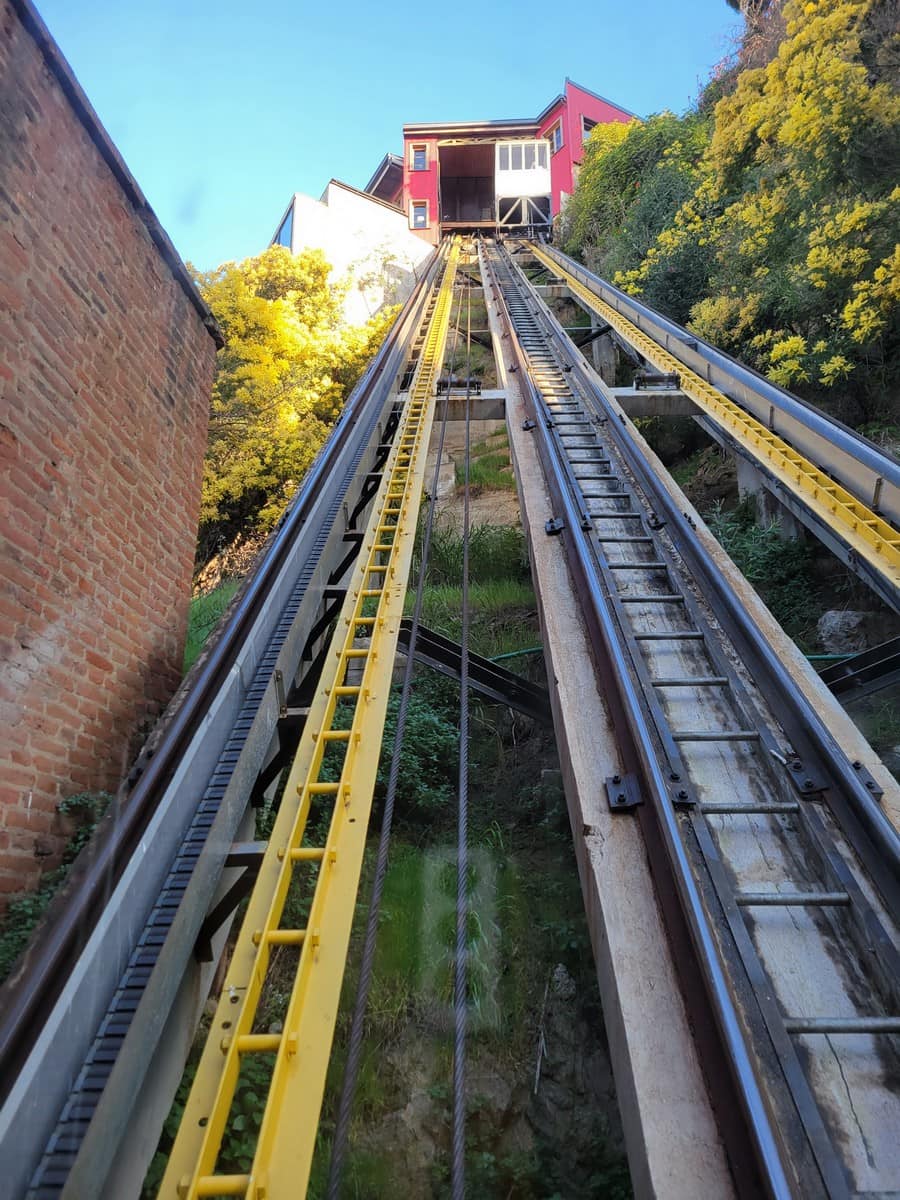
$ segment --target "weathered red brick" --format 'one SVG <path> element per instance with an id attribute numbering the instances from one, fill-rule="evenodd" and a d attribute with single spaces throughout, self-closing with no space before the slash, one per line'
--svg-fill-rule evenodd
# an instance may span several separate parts
<path id="1" fill-rule="evenodd" d="M 6 86 L 0 116 L 4 177 L 0 201 L 0 540 L 4 583 L 0 606 L 0 894 L 17 891 L 37 881 L 34 839 L 60 846 L 56 804 L 60 797 L 82 788 L 115 788 L 121 776 L 134 730 L 147 713 L 157 713 L 177 683 L 191 573 L 214 343 L 130 198 L 109 168 L 9 0 L 0 0 L 0 74 Z"/>

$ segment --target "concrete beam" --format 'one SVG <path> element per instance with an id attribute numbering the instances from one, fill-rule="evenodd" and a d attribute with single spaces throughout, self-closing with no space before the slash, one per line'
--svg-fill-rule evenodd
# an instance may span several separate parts
<path id="1" fill-rule="evenodd" d="M 607 323 L 592 312 L 591 316 L 591 330 L 604 329 L 603 333 L 591 340 L 591 358 L 594 369 L 607 385 L 613 386 L 615 382 L 618 356 L 615 341 L 611 334 Z"/>
<path id="2" fill-rule="evenodd" d="M 506 410 L 505 391 L 501 389 L 485 389 L 479 395 L 470 397 L 471 410 L 470 420 L 504 420 Z M 466 414 L 466 400 L 464 391 L 453 390 L 450 394 L 447 413 L 447 421 L 464 421 Z M 440 414 L 440 401 L 437 413 Z"/>
<path id="3" fill-rule="evenodd" d="M 664 389 L 610 388 L 612 393 L 630 418 L 696 416 L 699 410 L 694 402 L 682 392 L 674 389 Z"/>
<path id="4" fill-rule="evenodd" d="M 574 299 L 569 288 L 566 284 L 558 283 L 560 284 L 553 284 L 535 285 L 535 290 L 544 300 L 553 299 Z"/>

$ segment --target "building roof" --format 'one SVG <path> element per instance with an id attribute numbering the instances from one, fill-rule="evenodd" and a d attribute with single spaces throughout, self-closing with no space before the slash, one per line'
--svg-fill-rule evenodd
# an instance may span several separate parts
<path id="1" fill-rule="evenodd" d="M 403 156 L 388 152 L 378 165 L 369 181 L 362 190 L 367 193 L 371 192 L 381 184 L 386 176 L 393 170 L 399 170 L 402 174 L 403 162 Z"/>
<path id="2" fill-rule="evenodd" d="M 617 110 L 635 119 L 640 119 L 637 115 L 619 104 L 604 97 L 592 90 L 567 77 L 565 83 L 570 85 Z M 542 122 L 546 117 L 557 105 L 566 100 L 566 95 L 563 93 L 554 98 L 542 111 L 537 118 L 537 123 Z"/>
<path id="3" fill-rule="evenodd" d="M 404 136 L 451 136 L 460 134 L 499 133 L 505 130 L 519 133 L 536 130 L 537 122 L 531 119 L 511 119 L 496 121 L 447 122 L 407 124 L 403 126 Z"/>
<path id="4" fill-rule="evenodd" d="M 565 92 L 558 95 L 546 105 L 535 119 L 515 119 L 483 121 L 419 123 L 404 124 L 403 129 L 404 136 L 452 136 L 456 134 L 497 133 L 507 129 L 519 133 L 535 130 L 552 110 L 567 99 Z M 610 100 L 566 77 L 566 85 L 570 85 L 630 117 L 635 118 L 635 114 Z"/>
<path id="5" fill-rule="evenodd" d="M 406 216 L 404 209 L 390 202 L 363 189 L 358 189 L 336 178 L 331 178 L 322 196 L 323 201 L 327 196 L 328 188 L 333 185 L 353 194 L 369 202 L 378 204 L 393 212 Z"/>

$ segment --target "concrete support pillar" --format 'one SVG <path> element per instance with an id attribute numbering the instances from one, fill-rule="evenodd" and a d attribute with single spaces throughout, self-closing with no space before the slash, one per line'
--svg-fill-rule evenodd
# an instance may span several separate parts
<path id="1" fill-rule="evenodd" d="M 785 540 L 801 538 L 805 532 L 803 526 L 772 492 L 767 485 L 768 481 L 754 464 L 741 456 L 736 456 L 738 493 L 742 499 L 752 495 L 756 499 L 757 516 L 760 523 L 767 525 L 775 522 L 779 523 L 781 537 Z"/>
<path id="2" fill-rule="evenodd" d="M 592 344 L 592 360 L 594 368 L 604 382 L 609 386 L 614 386 L 616 381 L 617 351 L 612 337 L 608 333 L 595 338 Z M 606 323 L 592 313 L 591 318 L 591 326 L 592 330 Z"/>

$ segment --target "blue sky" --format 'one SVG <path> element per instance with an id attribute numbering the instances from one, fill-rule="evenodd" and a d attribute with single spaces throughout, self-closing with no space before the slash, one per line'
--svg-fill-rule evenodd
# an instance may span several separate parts
<path id="1" fill-rule="evenodd" d="M 256 0 L 142 0 L 37 0 L 38 8 L 115 143 L 181 254 L 202 269 L 258 252 L 266 246 L 293 191 L 319 196 L 331 176 L 362 187 L 385 152 L 400 149 L 402 124 L 415 121 L 494 119 L 534 116 L 561 90 L 566 75 L 641 116 L 665 108 L 683 111 L 732 41 L 739 19 L 723 0 L 593 0 L 585 5 L 518 0 L 511 4 L 464 0 L 429 7 L 402 1 L 371 6 L 358 0 Z"/>

